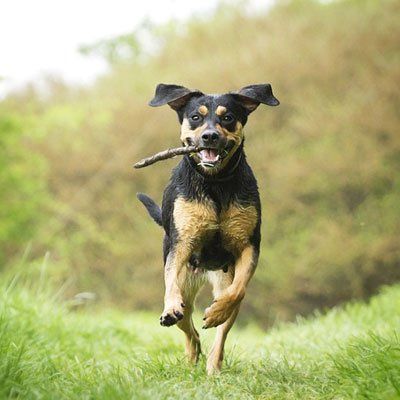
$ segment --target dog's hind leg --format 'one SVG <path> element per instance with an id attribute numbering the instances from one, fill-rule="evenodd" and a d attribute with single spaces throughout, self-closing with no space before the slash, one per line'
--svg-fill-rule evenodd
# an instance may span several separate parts
<path id="1" fill-rule="evenodd" d="M 196 296 L 204 281 L 203 274 L 197 276 L 188 269 L 185 270 L 186 276 L 182 289 L 182 294 L 185 306 L 184 316 L 183 319 L 178 322 L 177 325 L 186 335 L 185 351 L 188 358 L 191 363 L 197 363 L 198 360 L 201 353 L 201 349 L 200 338 L 198 333 L 194 326 L 192 315 L 194 308 L 194 304 Z"/>
<path id="2" fill-rule="evenodd" d="M 195 364 L 198 360 L 201 353 L 201 345 L 199 335 L 197 331 L 194 326 L 191 314 L 192 314 L 192 310 L 185 310 L 185 315 L 183 319 L 176 324 L 185 334 L 186 339 L 185 346 L 185 352 L 188 358 L 189 362 Z"/>
<path id="3" fill-rule="evenodd" d="M 227 336 L 236 319 L 241 304 L 239 303 L 225 322 L 216 328 L 216 336 L 212 347 L 207 359 L 207 372 L 209 375 L 220 372 L 224 355 L 224 347 Z M 231 267 L 226 274 L 221 270 L 208 272 L 208 277 L 212 285 L 214 298 L 218 297 L 226 288 L 230 286 L 233 280 L 233 269 Z"/>

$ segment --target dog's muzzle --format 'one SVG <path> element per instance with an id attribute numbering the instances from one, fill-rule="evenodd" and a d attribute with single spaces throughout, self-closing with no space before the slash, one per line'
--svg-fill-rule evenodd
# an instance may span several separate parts
<path id="1" fill-rule="evenodd" d="M 207 129 L 202 133 L 200 141 L 200 146 L 206 148 L 198 153 L 200 160 L 200 164 L 207 167 L 214 167 L 222 158 L 222 152 L 225 147 L 226 143 L 226 139 L 217 131 L 213 129 Z"/>

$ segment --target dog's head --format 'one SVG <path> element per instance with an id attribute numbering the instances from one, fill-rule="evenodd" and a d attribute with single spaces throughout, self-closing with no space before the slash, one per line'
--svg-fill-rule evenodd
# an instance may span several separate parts
<path id="1" fill-rule="evenodd" d="M 192 90 L 181 86 L 170 84 L 159 84 L 156 89 L 155 96 L 148 104 L 155 107 L 167 104 L 177 112 L 181 126 L 181 141 L 185 146 L 194 145 L 207 148 L 191 156 L 207 175 L 217 173 L 225 168 L 234 154 L 240 147 L 243 141 L 243 128 L 247 121 L 248 115 L 252 112 L 261 104 L 272 106 L 279 106 L 279 101 L 273 96 L 271 84 L 259 84 L 247 86 L 236 92 L 230 92 L 225 94 L 207 95 L 197 90 Z"/>

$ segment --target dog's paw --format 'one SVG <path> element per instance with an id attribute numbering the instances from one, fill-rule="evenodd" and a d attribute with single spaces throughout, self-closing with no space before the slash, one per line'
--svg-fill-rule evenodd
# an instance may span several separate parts
<path id="1" fill-rule="evenodd" d="M 205 311 L 204 322 L 203 329 L 205 329 L 218 326 L 225 322 L 231 315 L 237 306 L 239 302 L 235 300 L 230 296 L 221 296 L 214 301 Z"/>
<path id="2" fill-rule="evenodd" d="M 171 326 L 175 324 L 182 319 L 183 319 L 184 309 L 184 304 L 181 302 L 173 306 L 166 307 L 160 317 L 160 324 L 163 326 L 167 326 L 167 327 Z"/>

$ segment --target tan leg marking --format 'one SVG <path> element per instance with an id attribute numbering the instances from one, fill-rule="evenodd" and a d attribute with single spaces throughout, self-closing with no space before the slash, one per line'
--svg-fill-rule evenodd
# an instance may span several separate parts
<path id="1" fill-rule="evenodd" d="M 245 207 L 234 204 L 221 213 L 220 230 L 224 247 L 233 253 L 237 259 L 234 268 L 234 278 L 232 284 L 216 297 L 213 303 L 205 310 L 205 328 L 215 327 L 225 322 L 240 303 L 244 296 L 247 285 L 253 274 L 257 263 L 257 256 L 253 247 L 250 243 L 250 239 L 256 226 L 258 217 L 258 212 L 254 206 Z"/>
<path id="2" fill-rule="evenodd" d="M 253 246 L 249 245 L 242 252 L 235 265 L 235 274 L 232 284 L 223 291 L 205 311 L 204 324 L 203 328 L 215 327 L 224 323 L 232 314 L 234 310 L 238 307 L 244 296 L 247 285 L 253 275 L 255 268 L 255 256 Z"/>
<path id="3" fill-rule="evenodd" d="M 197 331 L 194 326 L 191 314 L 192 314 L 192 310 L 190 310 L 190 316 L 186 316 L 189 310 L 185 308 L 185 315 L 183 319 L 179 321 L 177 325 L 185 334 L 185 353 L 187 357 L 189 362 L 194 364 L 198 362 L 201 351 L 201 344 L 199 335 Z"/>
<path id="4" fill-rule="evenodd" d="M 176 198 L 174 205 L 174 223 L 178 233 L 177 241 L 167 258 L 165 269 L 165 285 L 164 310 L 160 319 L 161 324 L 165 326 L 171 326 L 184 317 L 184 302 L 182 291 L 186 283 L 187 277 L 187 267 L 191 253 L 201 244 L 204 237 L 216 230 L 218 226 L 216 213 L 212 204 L 206 201 L 202 202 L 191 201 L 180 198 Z"/>
<path id="5" fill-rule="evenodd" d="M 224 347 L 227 336 L 235 320 L 239 310 L 239 304 L 232 312 L 229 318 L 221 325 L 217 327 L 215 340 L 207 359 L 207 373 L 210 374 L 218 373 L 220 371 L 224 354 Z M 213 291 L 214 297 L 218 297 L 231 285 L 233 278 L 233 267 L 226 274 L 221 271 L 215 271 L 207 273 L 213 286 Z"/>
<path id="6" fill-rule="evenodd" d="M 182 285 L 186 276 L 186 270 L 183 268 L 189 258 L 190 254 L 184 247 L 178 244 L 172 253 L 168 254 L 164 272 L 165 285 L 164 308 L 160 318 L 160 324 L 164 326 L 170 326 L 176 323 L 184 317 L 184 309 L 185 305 L 181 291 Z"/>
<path id="7" fill-rule="evenodd" d="M 201 346 L 199 334 L 195 328 L 192 318 L 192 314 L 194 309 L 194 304 L 197 293 L 203 284 L 205 280 L 204 276 L 197 276 L 187 270 L 187 275 L 182 289 L 183 297 L 185 304 L 185 311 L 183 319 L 176 324 L 185 334 L 186 339 L 185 344 L 185 352 L 190 363 L 197 363 L 198 360 L 201 353 Z"/>
<path id="8" fill-rule="evenodd" d="M 224 347 L 227 336 L 229 332 L 235 321 L 239 311 L 240 303 L 233 311 L 229 318 L 221 325 L 218 326 L 216 330 L 216 336 L 211 350 L 208 356 L 207 361 L 207 367 L 206 367 L 208 375 L 214 374 L 220 372 L 223 360 L 224 354 Z"/>

